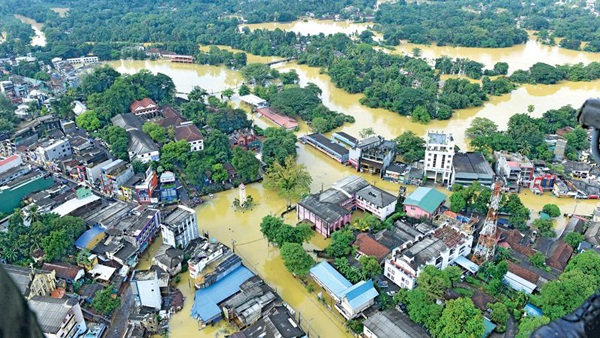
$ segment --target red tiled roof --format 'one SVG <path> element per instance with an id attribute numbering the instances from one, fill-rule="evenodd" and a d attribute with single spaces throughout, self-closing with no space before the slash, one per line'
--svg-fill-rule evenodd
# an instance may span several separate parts
<path id="1" fill-rule="evenodd" d="M 383 260 L 387 254 L 391 251 L 387 247 L 378 242 L 365 233 L 360 233 L 356 238 L 355 243 L 358 247 L 358 251 L 365 255 L 373 256 L 379 261 Z"/>
<path id="2" fill-rule="evenodd" d="M 536 273 L 521 266 L 511 261 L 507 260 L 508 266 L 508 271 L 532 283 L 537 284 L 539 277 Z"/>
<path id="3" fill-rule="evenodd" d="M 176 117 L 183 120 L 180 113 L 170 106 L 165 106 L 161 111 L 162 115 L 166 118 L 172 117 Z"/>
<path id="4" fill-rule="evenodd" d="M 556 134 L 560 136 L 563 136 L 568 133 L 573 131 L 575 129 L 571 128 L 573 127 L 567 126 L 563 128 L 561 128 L 556 130 Z"/>
<path id="5" fill-rule="evenodd" d="M 61 279 L 74 280 L 77 276 L 77 275 L 81 268 L 76 266 L 64 263 L 60 263 L 43 263 L 43 269 L 45 270 L 52 271 L 56 271 L 56 277 Z"/>
<path id="6" fill-rule="evenodd" d="M 296 120 L 290 117 L 280 114 L 276 112 L 272 109 L 267 107 L 268 108 L 262 108 L 257 110 L 257 112 L 263 115 L 263 116 L 279 126 L 283 127 L 286 129 L 292 129 L 298 126 L 298 124 Z"/>
<path id="7" fill-rule="evenodd" d="M 552 267 L 561 271 L 564 270 L 573 252 L 573 248 L 564 241 L 559 239 L 557 242 L 557 246 L 552 255 L 548 260 L 547 258 L 547 264 Z"/>
<path id="8" fill-rule="evenodd" d="M 186 140 L 188 142 L 203 140 L 204 138 L 199 129 L 195 125 L 190 123 L 190 124 L 175 127 L 175 134 L 174 136 L 176 141 L 182 140 Z"/>
<path id="9" fill-rule="evenodd" d="M 152 99 L 148 98 L 144 98 L 144 99 L 137 101 L 139 100 L 134 101 L 130 106 L 130 109 L 132 113 L 136 111 L 137 109 L 141 107 L 145 109 L 149 106 L 152 105 L 156 105 L 156 104 Z"/>
<path id="10" fill-rule="evenodd" d="M 505 237 L 504 242 L 508 243 L 512 249 L 528 257 L 530 257 L 535 254 L 535 251 L 531 248 L 527 246 L 521 245 L 520 242 L 523 236 L 518 230 L 512 229 L 514 230 L 502 231 L 501 234 L 501 238 L 503 233 Z"/>

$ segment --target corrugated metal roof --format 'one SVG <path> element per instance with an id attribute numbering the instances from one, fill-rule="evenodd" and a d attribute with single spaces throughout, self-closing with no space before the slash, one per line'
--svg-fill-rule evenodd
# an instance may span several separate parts
<path id="1" fill-rule="evenodd" d="M 342 298 L 346 290 L 353 286 L 352 284 L 336 270 L 327 262 L 322 262 L 310 269 L 310 272 L 314 278 L 318 279 L 321 284 L 326 286 L 332 294 L 333 293 L 338 299 Z"/>
<path id="2" fill-rule="evenodd" d="M 200 319 L 204 322 L 209 322 L 213 320 L 221 313 L 221 309 L 216 305 L 240 291 L 240 285 L 254 275 L 251 271 L 244 267 L 240 266 L 224 278 L 210 286 L 196 291 L 194 304 L 192 308 L 192 316 L 197 319 Z"/>
<path id="3" fill-rule="evenodd" d="M 347 300 L 349 304 L 353 309 L 357 309 L 366 303 L 370 301 L 379 295 L 375 288 L 373 286 L 372 279 L 367 281 L 361 281 L 344 291 L 344 296 Z"/>
<path id="4" fill-rule="evenodd" d="M 408 196 L 404 202 L 404 205 L 413 205 L 418 207 L 432 214 L 440 205 L 444 203 L 445 199 L 445 195 L 433 188 L 419 187 L 412 194 Z"/>

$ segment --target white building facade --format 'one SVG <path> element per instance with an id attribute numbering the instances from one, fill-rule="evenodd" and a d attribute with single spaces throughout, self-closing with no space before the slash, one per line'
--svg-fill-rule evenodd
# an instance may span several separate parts
<path id="1" fill-rule="evenodd" d="M 426 265 L 432 265 L 441 270 L 454 263 L 457 258 L 462 256 L 466 257 L 471 253 L 473 241 L 473 237 L 458 229 L 450 226 L 442 226 L 431 234 L 420 239 L 409 246 L 395 248 L 392 252 L 391 258 L 386 259 L 385 263 L 384 274 L 387 278 L 400 287 L 411 290 L 415 288 L 418 275 Z"/>
<path id="2" fill-rule="evenodd" d="M 196 214 L 194 210 L 180 204 L 176 209 L 171 212 L 165 217 L 161 226 L 161 230 L 163 238 L 163 243 L 164 243 L 173 247 L 184 248 L 193 240 L 199 237 L 198 227 Z"/>
<path id="3" fill-rule="evenodd" d="M 43 164 L 44 163 L 66 158 L 70 157 L 73 154 L 71 146 L 68 140 L 63 139 L 61 140 L 54 140 L 40 146 L 36 150 L 36 155 L 39 163 Z"/>
<path id="4" fill-rule="evenodd" d="M 424 164 L 425 174 L 428 179 L 432 179 L 436 183 L 449 184 L 452 172 L 453 163 L 453 159 L 455 152 L 455 144 L 452 133 L 433 131 L 428 131 L 426 138 L 425 163 Z"/>

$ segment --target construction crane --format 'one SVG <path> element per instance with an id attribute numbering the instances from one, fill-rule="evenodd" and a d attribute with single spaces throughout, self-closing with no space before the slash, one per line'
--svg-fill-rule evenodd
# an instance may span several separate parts
<path id="1" fill-rule="evenodd" d="M 497 232 L 497 218 L 503 185 L 503 180 L 498 180 L 494 186 L 488 211 L 485 221 L 477 242 L 472 259 L 477 264 L 481 264 L 493 258 L 498 237 Z"/>

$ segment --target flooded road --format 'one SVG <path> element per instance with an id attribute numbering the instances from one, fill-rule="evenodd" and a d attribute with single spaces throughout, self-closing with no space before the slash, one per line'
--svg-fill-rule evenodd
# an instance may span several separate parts
<path id="1" fill-rule="evenodd" d="M 261 29 L 272 30 L 279 29 L 292 32 L 303 35 L 317 35 L 322 33 L 325 35 L 330 35 L 338 33 L 343 33 L 349 35 L 356 33 L 359 34 L 374 24 L 372 22 L 358 23 L 347 21 L 321 20 L 311 19 L 302 19 L 293 22 L 285 23 L 272 22 L 253 24 L 244 24 L 240 25 L 240 28 L 248 27 L 250 30 Z"/>
<path id="2" fill-rule="evenodd" d="M 250 269 L 264 279 L 304 318 L 303 328 L 309 331 L 311 337 L 352 337 L 345 328 L 341 317 L 318 300 L 316 295 L 320 290 L 317 286 L 312 293 L 286 270 L 278 254 L 278 250 L 267 243 L 260 232 L 260 220 L 267 215 L 278 215 L 285 209 L 285 202 L 272 191 L 266 190 L 259 184 L 247 185 L 247 192 L 257 203 L 254 209 L 242 212 L 234 210 L 231 206 L 238 194 L 237 190 L 219 193 L 197 208 L 199 228 L 218 240 L 235 249 Z M 319 69 L 293 63 L 277 65 L 277 69 L 284 71 L 294 69 L 299 73 L 301 85 L 312 81 L 321 88 L 323 101 L 329 108 L 354 116 L 357 123 L 344 125 L 341 129 L 356 136 L 362 128 L 371 127 L 378 133 L 390 139 L 409 129 L 422 136 L 428 129 L 449 130 L 453 132 L 461 149 L 467 149 L 464 134 L 472 119 L 478 116 L 490 118 L 503 129 L 513 114 L 527 111 L 527 106 L 533 104 L 535 109 L 532 115 L 540 116 L 547 110 L 570 104 L 576 107 L 589 97 L 596 97 L 600 91 L 600 82 L 578 83 L 566 82 L 555 85 L 524 85 L 509 94 L 492 98 L 481 107 L 456 111 L 452 119 L 447 121 L 433 121 L 427 125 L 414 123 L 408 118 L 383 109 L 370 109 L 359 104 L 360 94 L 350 94 L 335 87 L 326 74 L 319 74 Z M 212 93 L 241 84 L 242 78 L 238 72 L 215 66 L 173 64 L 167 61 L 126 61 L 109 62 L 121 72 L 132 73 L 145 68 L 155 72 L 161 72 L 172 77 L 179 92 L 186 92 L 197 84 Z M 334 161 L 314 148 L 299 144 L 298 161 L 306 166 L 313 177 L 312 193 L 328 187 L 334 182 L 357 172 Z M 190 315 L 193 299 L 193 290 L 190 286 L 187 274 L 183 274 L 178 286 L 186 297 L 184 309 L 170 319 L 170 337 L 222 337 L 232 329 L 224 323 L 198 331 L 198 324 Z M 520 195 L 521 200 L 531 210 L 533 220 L 545 204 L 554 203 L 560 206 L 562 213 L 590 214 L 598 203 L 593 200 L 558 199 L 548 195 L 541 197 L 524 190 Z M 360 175 L 369 182 L 392 193 L 397 193 L 399 186 L 370 175 Z M 306 250 L 323 249 L 329 241 L 316 234 L 309 244 L 305 244 Z M 269 62 L 275 58 L 248 55 L 248 62 Z M 286 221 L 291 224 L 295 223 L 296 213 L 288 213 Z M 299 136 L 309 132 L 305 123 L 300 123 Z M 260 127 L 267 127 L 269 123 L 252 117 Z M 565 225 L 566 219 L 560 218 L 557 223 Z M 409 193 L 416 187 L 408 187 Z M 446 195 L 450 192 L 441 189 Z"/>
<path id="3" fill-rule="evenodd" d="M 31 25 L 32 29 L 34 30 L 36 35 L 32 37 L 31 44 L 33 46 L 40 46 L 42 47 L 46 45 L 46 39 L 45 35 L 42 31 L 43 26 L 45 26 L 41 23 L 39 23 L 32 19 L 21 15 L 13 15 L 22 22 Z"/>

